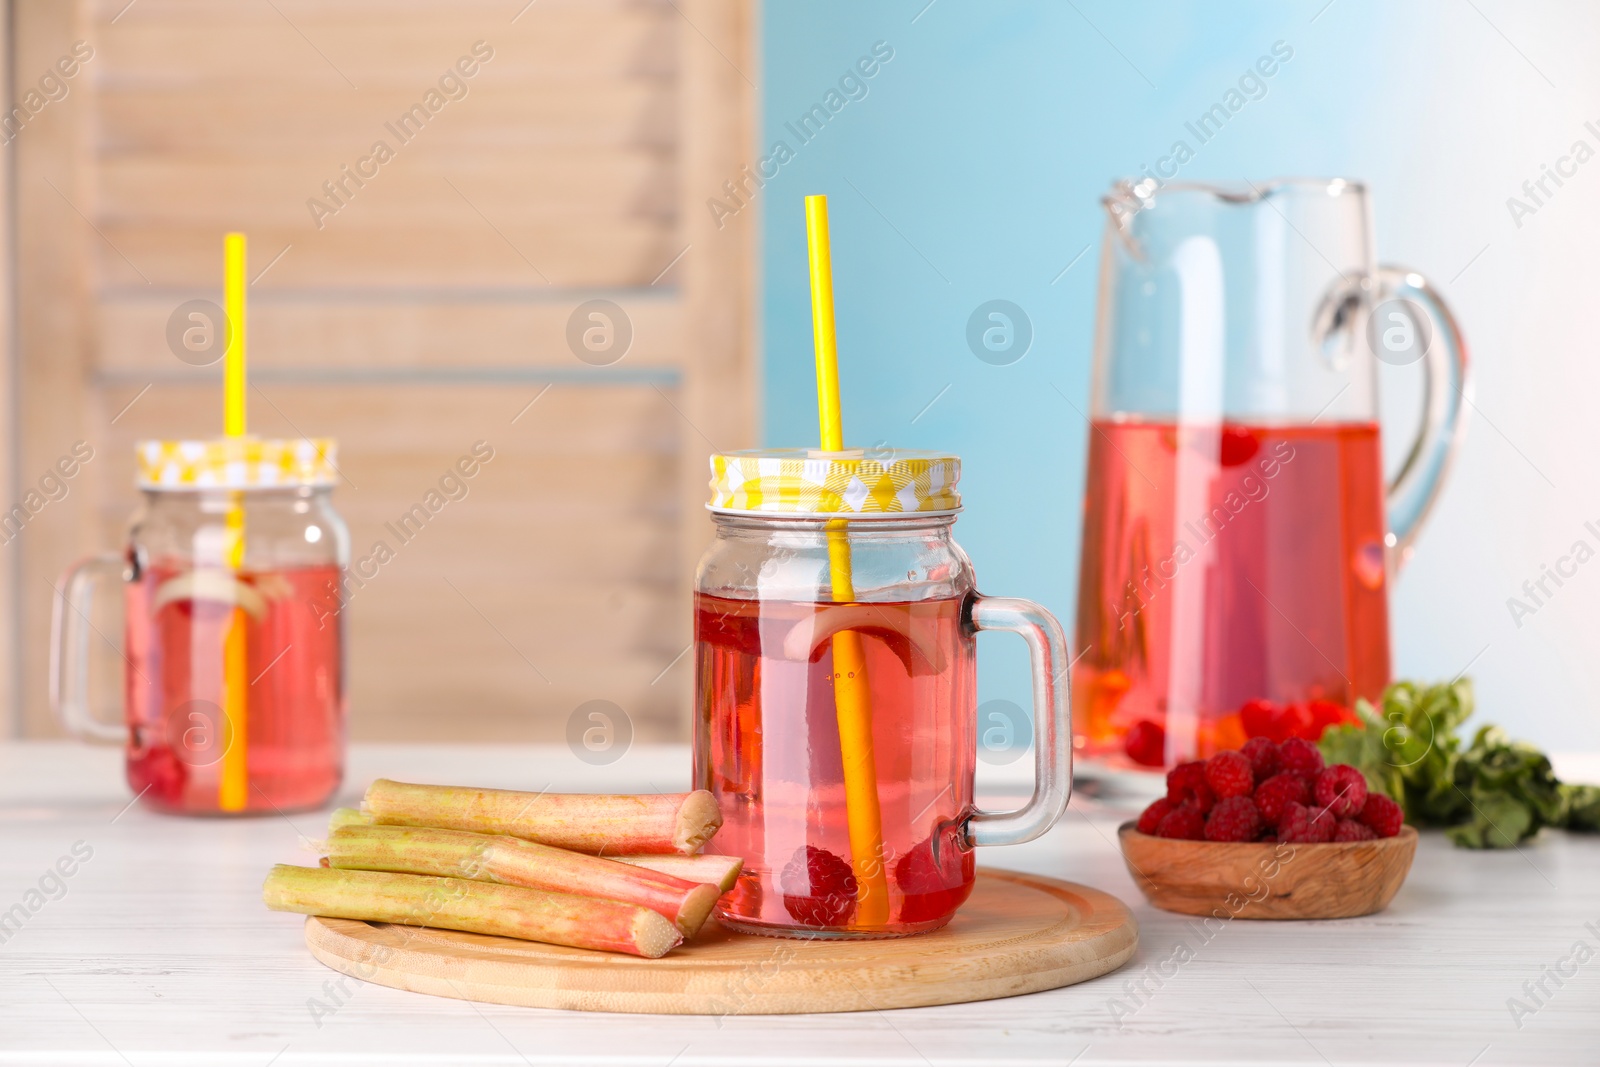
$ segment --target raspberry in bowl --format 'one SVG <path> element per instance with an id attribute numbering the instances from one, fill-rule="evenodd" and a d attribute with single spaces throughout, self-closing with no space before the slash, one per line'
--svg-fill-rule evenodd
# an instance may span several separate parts
<path id="1" fill-rule="evenodd" d="M 1403 811 L 1393 799 L 1371 790 L 1358 769 L 1344 764 L 1326 766 L 1317 748 L 1295 737 L 1279 742 L 1254 737 L 1239 751 L 1222 751 L 1205 760 L 1180 764 L 1167 774 L 1168 793 L 1118 830 L 1128 869 L 1152 904 L 1165 910 L 1219 918 L 1314 919 L 1353 917 L 1382 910 L 1390 903 L 1408 873 L 1417 846 L 1417 831 L 1403 823 Z"/>

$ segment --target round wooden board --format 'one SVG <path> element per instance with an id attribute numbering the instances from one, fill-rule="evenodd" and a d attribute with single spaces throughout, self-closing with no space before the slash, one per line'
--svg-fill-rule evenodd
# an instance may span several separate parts
<path id="1" fill-rule="evenodd" d="M 316 917 L 306 920 L 306 942 L 313 955 L 326 965 L 364 981 L 453 998 L 535 1007 L 634 1013 L 736 1015 L 879 1010 L 985 1000 L 1062 987 L 1110 972 L 1129 960 L 1137 947 L 1137 926 L 1126 906 L 1109 894 L 1068 882 L 1017 872 L 979 869 L 973 894 L 945 929 L 912 938 L 870 941 L 791 940 L 735 934 L 712 924 L 695 940 L 658 961 L 460 932 Z"/>

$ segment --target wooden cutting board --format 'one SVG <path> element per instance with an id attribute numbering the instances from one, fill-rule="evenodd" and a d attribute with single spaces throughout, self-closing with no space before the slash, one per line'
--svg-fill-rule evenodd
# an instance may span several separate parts
<path id="1" fill-rule="evenodd" d="M 316 917 L 306 920 L 306 942 L 314 956 L 329 967 L 369 982 L 454 998 L 534 1007 L 636 1013 L 731 1015 L 877 1010 L 986 1000 L 1066 986 L 1110 972 L 1131 958 L 1137 946 L 1137 925 L 1126 907 L 1109 894 L 1065 881 L 1001 870 L 979 870 L 973 894 L 947 927 L 933 933 L 904 939 L 868 941 L 791 940 L 735 934 L 712 924 L 695 940 L 658 961 L 460 932 Z"/>

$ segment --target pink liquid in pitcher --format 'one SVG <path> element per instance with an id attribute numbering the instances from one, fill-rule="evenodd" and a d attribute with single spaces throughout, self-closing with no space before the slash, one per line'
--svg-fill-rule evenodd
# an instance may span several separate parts
<path id="1" fill-rule="evenodd" d="M 697 687 L 696 761 L 701 787 L 713 791 L 721 805 L 725 823 L 706 851 L 745 858 L 738 884 L 719 904 L 718 917 L 735 928 L 796 936 L 848 932 L 898 936 L 942 926 L 970 893 L 974 876 L 973 852 L 962 847 L 962 822 L 972 809 L 975 714 L 974 643 L 961 627 L 962 599 L 863 604 L 826 604 L 726 599 L 699 593 L 696 597 Z M 887 925 L 858 925 L 839 736 L 834 701 L 830 625 L 844 624 L 861 635 L 870 686 L 873 741 L 883 838 L 882 865 L 890 901 Z"/>
<path id="2" fill-rule="evenodd" d="M 1078 754 L 1114 764 L 1155 767 L 1237 746 L 1258 731 L 1266 701 L 1301 725 L 1294 732 L 1308 737 L 1328 715 L 1339 716 L 1359 697 L 1377 699 L 1390 677 L 1386 590 L 1384 486 L 1377 424 L 1196 426 L 1167 423 L 1095 421 L 1090 438 L 1076 643 L 1082 658 L 1073 671 L 1074 735 Z"/>
<path id="3" fill-rule="evenodd" d="M 248 812 L 317 808 L 331 796 L 342 778 L 344 742 L 343 664 L 337 617 L 319 609 L 341 577 L 337 565 L 238 573 L 237 579 L 259 594 L 259 616 L 246 611 Z M 217 812 L 224 751 L 232 742 L 223 715 L 224 640 L 235 610 L 231 602 L 199 595 L 175 595 L 171 582 L 195 574 L 190 568 L 157 563 L 127 587 L 126 704 L 131 733 L 127 770 L 130 787 L 150 805 L 170 812 Z"/>

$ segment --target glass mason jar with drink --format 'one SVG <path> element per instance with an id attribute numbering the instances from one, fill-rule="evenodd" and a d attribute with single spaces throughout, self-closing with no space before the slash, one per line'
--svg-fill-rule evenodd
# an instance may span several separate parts
<path id="1" fill-rule="evenodd" d="M 1028 841 L 1048 829 L 1066 807 L 1070 786 L 1067 692 L 1057 679 L 1066 662 L 1064 635 L 1054 618 L 1035 603 L 977 595 L 971 563 L 951 535 L 959 503 L 959 459 L 942 454 L 771 450 L 714 455 L 711 508 L 716 535 L 699 568 L 695 599 L 695 784 L 716 794 L 725 823 L 708 850 L 745 857 L 739 883 L 719 904 L 718 919 L 735 930 L 780 936 L 881 937 L 913 934 L 943 926 L 973 889 L 973 846 Z M 973 798 L 976 751 L 975 634 L 988 629 L 1020 633 L 1032 651 L 1037 781 L 1031 802 L 1014 814 L 977 811 Z"/>
<path id="2" fill-rule="evenodd" d="M 123 552 L 92 557 L 67 570 L 60 581 L 52 632 L 52 698 L 62 722 L 76 736 L 125 744 L 127 783 L 143 803 L 159 810 L 185 814 L 269 812 L 316 808 L 331 797 L 342 777 L 345 740 L 344 623 L 338 593 L 349 551 L 347 528 L 329 500 L 335 477 L 333 441 L 230 439 L 141 443 L 138 447 L 138 482 L 143 498 Z M 92 716 L 87 685 L 92 595 L 101 577 L 120 577 L 124 590 L 124 723 L 113 725 Z"/>
<path id="3" fill-rule="evenodd" d="M 1104 201 L 1108 210 L 1094 365 L 1076 635 L 1080 658 L 1073 671 L 1074 743 L 1078 755 L 1109 765 L 1155 769 L 1238 745 L 1253 735 L 1317 737 L 1328 724 L 1348 719 L 1356 698 L 1376 699 L 1390 679 L 1387 591 L 1441 487 L 1462 432 L 1467 350 L 1450 311 L 1420 274 L 1374 262 L 1367 190 L 1353 181 L 1296 179 L 1233 187 L 1180 183 L 1120 183 Z M 1379 363 L 1420 363 L 1426 378 L 1422 425 L 1395 479 L 1385 486 L 1378 414 Z"/>

